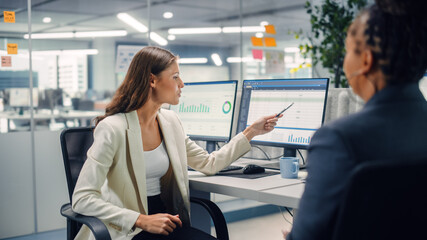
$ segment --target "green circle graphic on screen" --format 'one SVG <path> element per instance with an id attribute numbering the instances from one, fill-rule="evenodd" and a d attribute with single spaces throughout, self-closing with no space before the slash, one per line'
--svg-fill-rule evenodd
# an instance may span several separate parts
<path id="1" fill-rule="evenodd" d="M 226 114 L 230 112 L 231 111 L 231 107 L 232 107 L 230 102 L 229 101 L 225 101 L 222 107 L 223 112 Z"/>

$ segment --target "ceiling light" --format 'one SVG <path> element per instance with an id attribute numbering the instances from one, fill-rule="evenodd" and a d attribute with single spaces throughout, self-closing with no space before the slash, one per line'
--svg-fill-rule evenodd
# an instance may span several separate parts
<path id="1" fill-rule="evenodd" d="M 165 19 L 169 19 L 173 17 L 173 13 L 171 12 L 165 12 L 164 11 L 163 16 Z"/>
<path id="2" fill-rule="evenodd" d="M 260 22 L 261 27 L 262 26 L 269 25 L 269 22 L 265 21 L 261 21 L 263 22 Z"/>
<path id="3" fill-rule="evenodd" d="M 244 26 L 242 27 L 225 27 L 221 30 L 225 33 L 231 33 L 248 32 L 265 32 L 265 27 L 259 26 Z"/>
<path id="4" fill-rule="evenodd" d="M 201 64 L 209 62 L 207 58 L 179 58 L 178 61 L 181 64 Z"/>
<path id="5" fill-rule="evenodd" d="M 176 39 L 176 36 L 174 35 L 168 35 L 167 39 L 168 37 L 168 40 L 172 41 Z"/>
<path id="6" fill-rule="evenodd" d="M 225 27 L 221 28 L 219 27 L 197 28 L 170 28 L 168 31 L 169 34 L 176 34 L 174 35 L 183 34 L 214 34 L 223 32 L 224 33 L 229 33 L 250 32 L 265 32 L 265 27 L 259 26 L 244 26 L 242 27 Z"/>
<path id="7" fill-rule="evenodd" d="M 72 38 L 74 37 L 74 33 L 70 32 L 63 32 L 61 33 L 35 33 L 31 34 L 31 38 L 34 39 L 51 39 L 68 38 Z M 26 34 L 24 36 L 25 39 L 28 39 L 30 35 Z"/>
<path id="8" fill-rule="evenodd" d="M 44 22 L 42 23 L 50 23 L 52 19 L 49 17 L 44 17 L 42 21 Z"/>
<path id="9" fill-rule="evenodd" d="M 264 34 L 260 32 L 258 32 L 258 34 L 257 32 L 255 36 L 258 38 L 263 38 Z"/>
<path id="10" fill-rule="evenodd" d="M 138 31 L 143 33 L 148 32 L 148 28 L 143 24 L 128 14 L 126 13 L 119 13 L 118 15 L 117 13 L 117 18 L 118 18 L 125 23 L 129 25 Z"/>
<path id="11" fill-rule="evenodd" d="M 110 37 L 121 36 L 125 36 L 127 35 L 127 31 L 123 30 L 117 30 L 115 31 L 101 31 L 83 32 L 76 32 L 75 35 L 76 38 L 95 37 Z"/>
<path id="12" fill-rule="evenodd" d="M 127 32 L 123 30 L 117 30 L 115 31 L 104 31 L 82 32 L 73 32 L 51 33 L 35 33 L 31 34 L 31 38 L 34 39 L 52 39 L 71 38 L 75 38 L 96 37 L 107 37 L 126 36 Z M 29 34 L 25 34 L 24 36 L 25 40 L 29 38 Z"/>
<path id="13" fill-rule="evenodd" d="M 75 49 L 73 50 L 55 50 L 37 51 L 32 51 L 33 54 L 39 56 L 66 55 L 95 55 L 99 53 L 100 52 L 96 49 Z"/>
<path id="14" fill-rule="evenodd" d="M 169 34 L 176 34 L 174 35 L 183 34 L 210 34 L 221 33 L 221 28 L 219 27 L 211 27 L 209 28 L 170 28 L 168 31 Z"/>
<path id="15" fill-rule="evenodd" d="M 211 55 L 211 57 L 216 66 L 221 66 L 223 63 L 219 55 L 220 54 L 215 53 Z"/>
<path id="16" fill-rule="evenodd" d="M 168 43 L 169 42 L 158 34 L 154 32 L 150 32 L 150 39 L 152 40 L 158 44 L 162 46 L 166 46 Z"/>

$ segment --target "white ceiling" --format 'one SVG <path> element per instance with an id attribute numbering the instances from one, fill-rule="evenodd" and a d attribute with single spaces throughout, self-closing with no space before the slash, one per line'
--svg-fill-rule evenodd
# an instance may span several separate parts
<path id="1" fill-rule="evenodd" d="M 137 32 L 116 18 L 118 12 L 126 12 L 148 26 L 148 20 L 150 16 L 152 30 L 166 38 L 168 28 L 203 27 L 236 26 L 240 24 L 239 15 L 240 4 L 239 0 L 151 0 L 150 13 L 148 13 L 146 0 L 32 0 L 32 32 L 94 31 L 99 30 L 114 30 L 123 29 L 128 31 L 128 36 L 119 40 L 137 40 L 147 36 Z M 262 21 L 267 21 L 276 27 L 276 40 L 286 40 L 293 36 L 288 34 L 289 30 L 309 29 L 309 18 L 304 9 L 305 0 L 242 0 L 243 26 L 256 26 Z M 28 31 L 27 20 L 27 0 L 0 0 L 0 10 L 6 10 L 17 11 L 15 24 L 0 22 L 0 37 L 12 36 L 21 37 Z M 214 35 L 178 35 L 174 43 L 180 44 L 217 45 L 231 45 L 238 44 L 240 39 L 239 34 L 218 34 Z M 172 19 L 163 19 L 162 14 L 167 11 L 173 12 L 174 16 Z M 45 16 L 51 17 L 53 22 L 46 24 L 41 21 Z M 248 38 L 255 33 L 248 33 L 243 35 Z"/>

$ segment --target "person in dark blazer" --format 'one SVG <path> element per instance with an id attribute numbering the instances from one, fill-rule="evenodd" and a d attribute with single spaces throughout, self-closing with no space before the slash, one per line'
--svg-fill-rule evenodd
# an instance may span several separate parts
<path id="1" fill-rule="evenodd" d="M 346 54 L 343 67 L 352 90 L 366 102 L 364 108 L 359 112 L 324 125 L 315 134 L 309 147 L 306 185 L 291 232 L 283 231 L 287 240 L 314 240 L 331 239 L 334 230 L 339 204 L 342 200 L 346 184 L 350 173 L 355 167 L 363 162 L 376 161 L 408 161 L 427 155 L 427 103 L 419 88 L 418 84 L 427 68 L 427 9 L 425 1 L 389 0 L 376 0 L 376 4 L 361 12 L 348 29 L 346 41 Z"/>

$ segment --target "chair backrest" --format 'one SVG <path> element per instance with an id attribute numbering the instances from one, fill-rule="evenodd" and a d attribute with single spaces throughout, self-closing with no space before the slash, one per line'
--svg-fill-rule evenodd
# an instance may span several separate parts
<path id="1" fill-rule="evenodd" d="M 427 234 L 424 228 L 426 223 L 427 209 L 427 158 L 420 161 L 413 161 L 405 163 L 381 162 L 374 162 L 363 164 L 354 171 L 350 179 L 343 202 L 340 207 L 334 231 L 334 239 L 356 240 L 357 239 L 371 240 L 385 239 L 389 240 L 398 239 L 427 239 Z"/>
<path id="2" fill-rule="evenodd" d="M 67 181 L 70 203 L 72 200 L 72 195 L 79 175 L 82 167 L 86 159 L 86 155 L 88 150 L 93 142 L 93 127 L 79 127 L 77 128 L 69 128 L 62 131 L 60 138 L 61 145 L 63 158 Z"/>

